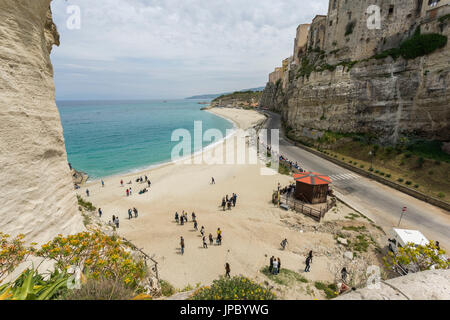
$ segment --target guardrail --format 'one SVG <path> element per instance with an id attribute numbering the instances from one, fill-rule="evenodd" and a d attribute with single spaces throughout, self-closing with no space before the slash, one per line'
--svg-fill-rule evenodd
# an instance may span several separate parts
<path id="1" fill-rule="evenodd" d="M 376 181 L 386 185 L 411 196 L 428 203 L 449 211 L 450 211 L 450 204 L 446 202 L 426 195 L 420 192 L 399 184 L 376 175 L 364 170 L 340 161 L 339 160 L 324 154 L 316 150 L 309 147 L 303 145 L 285 136 L 286 139 L 297 147 L 301 148 L 320 157 L 336 164 L 349 170 Z"/>
<path id="2" fill-rule="evenodd" d="M 299 213 L 301 213 L 314 219 L 319 222 L 323 219 L 328 211 L 336 205 L 336 199 L 333 197 L 329 203 L 327 200 L 326 206 L 320 209 L 316 209 L 309 206 L 299 200 L 295 199 L 295 196 L 290 196 L 282 195 L 280 198 L 280 203 L 287 205 L 291 209 Z"/>

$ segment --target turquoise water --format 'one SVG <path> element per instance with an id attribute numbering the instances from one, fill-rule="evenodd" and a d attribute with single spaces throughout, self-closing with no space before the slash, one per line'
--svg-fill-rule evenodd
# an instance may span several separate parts
<path id="1" fill-rule="evenodd" d="M 180 142 L 171 142 L 172 131 L 180 128 L 189 130 L 193 139 L 194 121 L 202 121 L 203 132 L 211 128 L 218 129 L 225 135 L 227 129 L 233 129 L 233 123 L 207 112 L 199 110 L 204 106 L 198 104 L 199 100 L 174 100 L 165 102 L 161 101 L 58 101 L 57 103 L 61 118 L 69 161 L 75 169 L 85 172 L 93 179 L 125 173 L 170 161 L 173 147 Z M 203 142 L 204 147 L 216 141 L 207 143 Z"/>

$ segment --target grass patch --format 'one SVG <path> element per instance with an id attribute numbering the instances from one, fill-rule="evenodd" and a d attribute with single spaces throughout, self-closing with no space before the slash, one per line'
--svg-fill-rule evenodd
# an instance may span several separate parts
<path id="1" fill-rule="evenodd" d="M 161 292 L 163 296 L 168 297 L 169 297 L 175 294 L 176 292 L 176 291 L 175 287 L 168 282 L 164 280 L 161 280 L 160 282 L 161 288 Z"/>
<path id="2" fill-rule="evenodd" d="M 81 196 L 77 195 L 78 203 L 79 206 L 90 212 L 92 212 L 96 211 L 96 207 L 90 202 L 84 200 Z"/>
<path id="3" fill-rule="evenodd" d="M 350 231 L 358 232 L 367 231 L 367 228 L 364 226 L 355 227 L 357 226 L 351 226 L 349 227 L 343 227 L 343 230 Z"/>
<path id="4" fill-rule="evenodd" d="M 323 291 L 328 299 L 332 299 L 338 296 L 338 289 L 336 285 L 334 284 L 325 284 L 321 282 L 318 281 L 314 283 L 314 285 L 316 288 L 317 289 Z"/>
<path id="5" fill-rule="evenodd" d="M 279 274 L 278 275 L 274 275 L 269 271 L 269 267 L 267 266 L 260 270 L 261 274 L 262 273 L 268 278 L 274 282 L 280 285 L 287 286 L 294 284 L 296 282 L 307 283 L 308 281 L 307 279 L 298 273 L 291 270 L 282 268 Z"/>

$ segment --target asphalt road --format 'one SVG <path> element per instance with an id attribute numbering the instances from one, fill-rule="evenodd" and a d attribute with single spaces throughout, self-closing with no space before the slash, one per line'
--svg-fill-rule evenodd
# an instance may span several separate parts
<path id="1" fill-rule="evenodd" d="M 372 180 L 368 179 L 293 145 L 284 138 L 281 132 L 281 116 L 271 112 L 264 112 L 270 116 L 266 124 L 266 129 L 280 129 L 280 153 L 292 161 L 297 161 L 301 167 L 308 171 L 318 172 L 330 176 L 333 182 L 333 189 L 343 195 L 342 200 L 354 205 L 354 207 L 373 220 L 387 231 L 393 227 L 397 227 L 399 222 L 403 206 L 408 208 L 406 214 L 402 219 L 401 228 L 419 230 L 430 240 L 440 241 L 441 245 L 450 250 L 450 212 L 436 207 Z"/>

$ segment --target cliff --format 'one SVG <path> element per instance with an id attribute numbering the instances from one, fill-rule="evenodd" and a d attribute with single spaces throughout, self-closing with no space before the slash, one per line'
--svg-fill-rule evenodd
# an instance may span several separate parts
<path id="1" fill-rule="evenodd" d="M 448 41 L 431 52 L 415 57 L 402 57 L 400 47 L 406 51 L 405 39 L 413 39 L 418 26 L 424 35 L 433 35 L 443 42 L 449 35 L 448 5 L 438 8 L 443 15 L 429 18 L 431 10 L 422 14 L 409 0 L 402 0 L 406 5 L 396 8 L 392 5 L 383 10 L 385 25 L 379 32 L 366 29 L 366 6 L 361 5 L 361 15 L 357 15 L 360 4 L 353 1 L 334 1 L 329 10 L 329 16 L 317 16 L 311 26 L 304 47 L 298 48 L 293 59 L 283 61 L 281 72 L 272 73 L 260 102 L 261 106 L 281 113 L 284 121 L 294 135 L 308 137 L 319 137 L 326 131 L 369 134 L 377 137 L 381 144 L 395 144 L 403 137 L 428 140 L 448 141 L 450 134 L 450 94 L 449 90 L 450 76 L 450 53 Z M 352 18 L 351 24 L 337 26 L 337 22 L 347 19 L 348 13 Z M 434 39 L 417 47 L 426 49 L 433 44 Z M 408 49 L 412 55 L 417 46 Z"/>
<path id="2" fill-rule="evenodd" d="M 13 235 L 21 233 L 27 236 L 27 240 L 40 243 L 49 240 L 58 234 L 71 234 L 84 230 L 81 214 L 79 213 L 70 170 L 68 165 L 59 113 L 56 106 L 52 64 L 49 57 L 52 46 L 59 43 L 59 36 L 51 18 L 50 0 L 0 0 L 0 124 L 0 204 L 0 231 Z"/>
<path id="3" fill-rule="evenodd" d="M 406 276 L 397 278 L 381 283 L 379 289 L 372 289 L 366 288 L 345 294 L 335 299 L 336 300 L 450 300 L 450 270 L 432 270 L 408 275 Z"/>
<path id="4" fill-rule="evenodd" d="M 259 106 L 259 100 L 263 93 L 259 91 L 240 91 L 242 92 L 237 92 L 230 94 L 226 94 L 221 96 L 217 98 L 212 101 L 210 106 L 211 108 L 218 107 L 244 108 L 255 108 Z"/>

